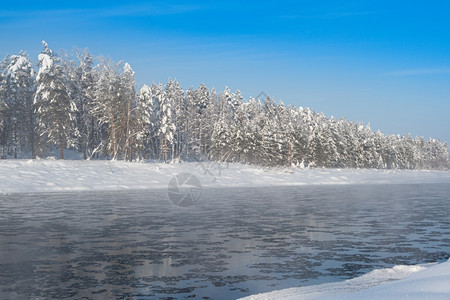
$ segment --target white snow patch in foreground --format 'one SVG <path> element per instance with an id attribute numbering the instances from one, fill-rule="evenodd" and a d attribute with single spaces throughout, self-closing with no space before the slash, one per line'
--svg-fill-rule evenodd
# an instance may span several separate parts
<path id="1" fill-rule="evenodd" d="M 327 299 L 381 299 L 385 300 L 390 299 L 450 299 L 450 259 L 449 261 L 439 264 L 435 264 L 411 266 L 396 266 L 392 268 L 386 269 L 375 270 L 359 277 L 341 282 L 331 283 L 295 288 L 291 288 L 242 298 L 241 300 L 252 300 L 275 299 L 291 300 L 298 299 L 318 299 L 322 300 Z"/>
<path id="2" fill-rule="evenodd" d="M 383 170 L 365 169 L 308 169 L 284 168 L 268 168 L 256 167 L 238 164 L 192 163 L 167 164 L 161 163 L 143 163 L 116 161 L 53 160 L 0 160 L 0 194 L 30 192 L 79 191 L 166 188 L 171 178 L 177 174 L 185 172 L 193 174 L 198 177 L 203 187 L 240 187 L 263 186 L 292 185 L 349 184 L 381 184 L 450 183 L 450 172 L 438 171 Z"/>

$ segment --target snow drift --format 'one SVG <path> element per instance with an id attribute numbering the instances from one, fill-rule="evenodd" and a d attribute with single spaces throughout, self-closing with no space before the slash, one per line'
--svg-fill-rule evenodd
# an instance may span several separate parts
<path id="1" fill-rule="evenodd" d="M 286 300 L 303 299 L 318 299 L 322 300 L 329 299 L 404 299 L 449 299 L 450 291 L 450 259 L 446 263 L 410 266 L 405 266 L 399 265 L 392 268 L 376 270 L 359 277 L 341 282 L 331 283 L 296 288 L 292 288 L 241 298 L 247 300 L 280 299 Z"/>
<path id="2" fill-rule="evenodd" d="M 220 164 L 211 162 L 170 164 L 158 163 L 134 163 L 118 161 L 88 161 L 76 160 L 72 161 L 50 160 L 0 160 L 0 193 L 71 191 L 113 190 L 166 188 L 170 180 L 176 175 L 182 173 L 189 173 L 198 177 L 203 187 L 243 187 L 289 185 L 351 184 L 383 184 L 450 183 L 450 172 L 440 171 L 392 170 L 358 169 L 312 169 L 282 168 L 266 168 L 235 164 Z"/>

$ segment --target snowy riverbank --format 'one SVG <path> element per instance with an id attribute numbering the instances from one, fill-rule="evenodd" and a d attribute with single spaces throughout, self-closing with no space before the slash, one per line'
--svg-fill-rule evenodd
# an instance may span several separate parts
<path id="1" fill-rule="evenodd" d="M 80 191 L 103 190 L 115 190 L 161 188 L 165 188 L 172 177 L 184 172 L 193 174 L 198 177 L 203 187 L 231 187 L 285 185 L 351 184 L 381 184 L 424 183 L 450 183 L 450 172 L 429 171 L 391 170 L 320 169 L 266 168 L 249 166 L 237 164 L 195 163 L 166 164 L 160 163 L 134 163 L 118 161 L 48 160 L 0 160 L 0 194 L 24 192 Z"/>
<path id="2" fill-rule="evenodd" d="M 300 299 L 304 300 L 309 299 L 323 300 L 328 299 L 340 299 L 344 300 L 363 299 L 413 299 L 450 299 L 450 260 L 440 264 L 430 264 L 423 266 L 397 266 L 387 269 L 375 270 L 369 273 L 359 277 L 341 282 L 331 283 L 295 288 L 291 288 L 242 298 L 241 300 L 257 300 L 278 299 L 289 300 Z"/>

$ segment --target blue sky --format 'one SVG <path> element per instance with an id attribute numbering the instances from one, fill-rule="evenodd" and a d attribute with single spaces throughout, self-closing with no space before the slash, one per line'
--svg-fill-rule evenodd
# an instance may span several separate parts
<path id="1" fill-rule="evenodd" d="M 84 1 L 68 2 L 50 1 L 22 1 L 2 3 L 0 14 L 0 55 L 13 54 L 24 48 L 34 60 L 41 49 L 41 40 L 46 40 L 53 49 L 88 48 L 94 54 L 128 62 L 134 68 L 138 85 L 155 81 L 166 82 L 169 77 L 174 77 L 186 88 L 203 83 L 222 91 L 227 84 L 232 90 L 239 89 L 245 97 L 256 96 L 262 91 L 288 104 L 307 106 L 328 116 L 343 117 L 356 121 L 370 122 L 373 129 L 388 133 L 410 133 L 414 136 L 436 137 L 450 141 L 450 1 L 204 1 Z"/>

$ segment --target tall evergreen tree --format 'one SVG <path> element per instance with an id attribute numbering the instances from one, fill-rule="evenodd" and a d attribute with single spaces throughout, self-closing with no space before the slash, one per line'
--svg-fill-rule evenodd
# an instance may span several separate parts
<path id="1" fill-rule="evenodd" d="M 9 123 L 7 120 L 9 114 L 8 111 L 8 106 L 5 101 L 8 95 L 6 91 L 6 86 L 5 73 L 6 69 L 9 64 L 10 60 L 10 56 L 8 53 L 0 62 L 0 158 L 6 158 L 8 153 L 8 135 L 9 131 L 8 129 Z"/>
<path id="2" fill-rule="evenodd" d="M 94 59 L 87 49 L 82 50 L 75 48 L 73 52 L 76 59 L 69 64 L 70 76 L 72 82 L 71 87 L 70 94 L 78 109 L 76 113 L 77 127 L 79 132 L 78 143 L 78 148 L 82 151 L 84 159 L 91 158 L 94 150 L 100 143 L 99 138 L 102 134 L 98 131 L 102 128 L 98 125 L 98 121 L 92 113 L 95 83 L 95 72 L 93 68 Z"/>
<path id="3" fill-rule="evenodd" d="M 207 87 L 202 83 L 199 87 L 194 98 L 195 112 L 193 116 L 193 121 L 197 129 L 197 135 L 194 140 L 193 149 L 194 153 L 196 153 L 198 157 L 203 158 L 206 154 L 206 150 L 207 144 L 206 137 L 207 135 L 206 128 L 208 120 L 206 118 L 207 113 L 207 109 L 210 104 L 210 93 Z"/>
<path id="4" fill-rule="evenodd" d="M 121 96 L 123 97 L 124 107 L 124 144 L 123 148 L 124 150 L 123 159 L 131 161 L 133 160 L 134 152 L 134 147 L 136 136 L 135 127 L 136 129 L 135 120 L 133 113 L 135 111 L 136 101 L 136 82 L 134 76 L 135 74 L 131 67 L 128 63 L 125 63 L 122 72 L 120 76 L 121 82 Z"/>
<path id="5" fill-rule="evenodd" d="M 58 146 L 60 159 L 64 159 L 63 149 L 68 148 L 75 147 L 78 134 L 76 127 L 75 113 L 77 110 L 76 106 L 69 95 L 67 74 L 61 63 L 60 58 L 50 49 L 45 41 L 43 41 L 43 50 L 38 58 L 38 62 L 39 70 L 36 78 L 37 86 L 37 90 L 34 98 L 34 102 L 38 119 L 38 129 L 41 143 L 46 143 Z"/>
<path id="6" fill-rule="evenodd" d="M 139 158 L 143 158 L 147 157 L 150 152 L 148 148 L 150 144 L 151 138 L 152 128 L 155 124 L 152 124 L 152 111 L 153 101 L 152 92 L 150 87 L 144 84 L 139 90 L 137 94 L 137 101 L 134 115 L 135 121 L 135 137 L 134 146 L 138 153 Z"/>
<path id="7" fill-rule="evenodd" d="M 120 67 L 121 63 L 116 64 L 101 57 L 101 62 L 95 87 L 92 112 L 94 116 L 98 119 L 100 126 L 104 126 L 106 131 L 106 138 L 103 139 L 102 147 L 105 152 L 114 159 L 118 159 L 121 157 L 124 159 L 132 159 L 133 151 L 132 145 L 135 137 L 133 130 L 133 121 L 132 112 L 135 105 L 135 86 L 134 73 L 130 66 L 126 63 L 122 69 Z"/>
<path id="8" fill-rule="evenodd" d="M 167 162 L 168 154 L 169 150 L 173 144 L 174 140 L 174 135 L 176 128 L 174 123 L 172 106 L 173 107 L 172 99 L 166 96 L 166 92 L 162 90 L 159 95 L 159 99 L 161 112 L 160 117 L 160 128 L 159 132 L 161 139 L 161 145 L 162 149 L 161 150 L 163 157 L 164 162 Z"/>
<path id="9" fill-rule="evenodd" d="M 34 143 L 35 137 L 35 118 L 33 106 L 33 99 L 35 91 L 35 76 L 32 64 L 25 52 L 21 52 L 20 54 L 11 56 L 9 64 L 6 68 L 4 76 L 4 92 L 7 96 L 6 101 L 9 113 L 9 122 L 10 144 L 12 145 L 14 158 L 17 158 L 19 146 L 22 153 L 24 149 L 31 150 L 33 159 L 35 156 L 35 147 Z"/>
<path id="10" fill-rule="evenodd" d="M 186 120 L 185 112 L 186 108 L 184 96 L 184 92 L 178 82 L 169 78 L 168 82 L 165 86 L 165 92 L 164 94 L 167 99 L 166 103 L 170 103 L 172 107 L 172 117 L 171 115 L 173 126 L 175 129 L 173 133 L 174 136 L 173 141 L 171 144 L 172 147 L 171 152 L 173 161 L 176 156 L 179 160 L 183 150 L 183 144 L 185 143 L 186 137 L 184 133 L 184 123 Z"/>

